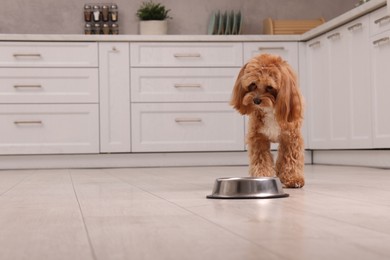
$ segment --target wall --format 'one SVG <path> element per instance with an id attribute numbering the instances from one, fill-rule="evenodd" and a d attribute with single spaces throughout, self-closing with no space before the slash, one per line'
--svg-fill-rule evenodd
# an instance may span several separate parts
<path id="1" fill-rule="evenodd" d="M 322 17 L 328 20 L 353 8 L 357 0 L 332 0 L 326 1 L 318 0 L 205 0 L 153 0 L 164 4 L 171 10 L 170 15 L 174 18 L 169 23 L 169 34 L 206 34 L 210 17 L 214 10 L 241 10 L 244 16 L 244 25 L 243 34 L 262 34 L 262 20 L 268 17 L 276 19 L 310 19 Z M 78 34 L 83 33 L 83 24 L 82 11 L 84 3 L 101 3 L 105 1 L 93 0 L 1 0 L 0 17 L 0 33 L 21 33 L 44 34 Z M 120 34 L 138 34 L 138 20 L 135 14 L 137 9 L 144 0 L 112 0 L 119 5 Z"/>

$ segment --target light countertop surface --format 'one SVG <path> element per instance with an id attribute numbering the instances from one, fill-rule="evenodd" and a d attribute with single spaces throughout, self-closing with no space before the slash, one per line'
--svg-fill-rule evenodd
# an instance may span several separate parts
<path id="1" fill-rule="evenodd" d="M 146 41 L 155 42 L 167 42 L 171 41 L 190 42 L 219 42 L 266 41 L 307 41 L 312 39 L 335 28 L 386 5 L 386 0 L 372 0 L 364 4 L 354 8 L 347 12 L 301 35 L 104 35 L 60 34 L 0 34 L 0 41 L 66 41 L 117 42 L 124 42 L 128 41 L 137 42 L 142 42 Z"/>

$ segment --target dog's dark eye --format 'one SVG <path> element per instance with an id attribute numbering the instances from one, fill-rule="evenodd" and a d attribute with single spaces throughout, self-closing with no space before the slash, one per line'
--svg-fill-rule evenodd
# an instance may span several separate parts
<path id="1" fill-rule="evenodd" d="M 275 91 L 275 89 L 271 86 L 266 86 L 266 90 L 265 88 L 266 92 L 271 93 Z"/>
<path id="2" fill-rule="evenodd" d="M 255 83 L 253 83 L 249 85 L 248 90 L 250 91 L 254 91 L 257 87 Z"/>
<path id="3" fill-rule="evenodd" d="M 266 86 L 265 91 L 270 94 L 276 98 L 277 94 L 277 90 L 271 86 Z"/>

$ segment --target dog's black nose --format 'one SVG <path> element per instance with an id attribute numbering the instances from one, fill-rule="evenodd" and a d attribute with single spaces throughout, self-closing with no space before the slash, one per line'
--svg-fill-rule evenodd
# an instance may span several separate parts
<path id="1" fill-rule="evenodd" d="M 254 104 L 259 105 L 261 103 L 261 99 L 259 98 L 254 98 L 253 100 Z"/>

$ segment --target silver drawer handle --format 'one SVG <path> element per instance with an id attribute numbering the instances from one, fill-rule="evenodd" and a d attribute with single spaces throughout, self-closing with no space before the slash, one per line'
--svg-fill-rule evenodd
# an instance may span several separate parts
<path id="1" fill-rule="evenodd" d="M 390 42 L 390 37 L 386 37 L 379 39 L 373 42 L 373 45 L 379 46 L 377 45 L 384 44 Z"/>
<path id="2" fill-rule="evenodd" d="M 353 25 L 347 28 L 349 29 L 347 30 L 351 31 L 359 29 L 363 28 L 362 27 L 362 23 L 358 23 Z"/>
<path id="3" fill-rule="evenodd" d="M 175 84 L 174 87 L 177 88 L 201 88 L 201 84 Z"/>
<path id="4" fill-rule="evenodd" d="M 41 56 L 41 54 L 37 53 L 16 53 L 12 55 L 16 58 L 19 57 L 35 57 L 40 58 Z"/>
<path id="5" fill-rule="evenodd" d="M 390 15 L 386 15 L 388 16 L 385 16 L 374 21 L 375 24 L 379 24 L 384 21 L 387 20 L 389 20 L 390 19 Z"/>
<path id="6" fill-rule="evenodd" d="M 17 125 L 42 125 L 43 123 L 42 121 L 38 120 L 34 120 L 30 121 L 14 121 L 14 124 Z"/>
<path id="7" fill-rule="evenodd" d="M 42 88 L 42 86 L 40 85 L 14 85 L 13 87 L 17 89 L 18 88 Z"/>
<path id="8" fill-rule="evenodd" d="M 285 47 L 280 46 L 278 47 L 259 47 L 258 49 L 259 51 L 270 50 L 285 50 Z"/>
<path id="9" fill-rule="evenodd" d="M 201 54 L 197 53 L 178 53 L 174 54 L 174 57 L 177 58 L 197 58 L 201 57 Z"/>
<path id="10" fill-rule="evenodd" d="M 175 118 L 175 122 L 178 123 L 201 123 L 202 121 L 202 119 L 200 118 Z"/>
<path id="11" fill-rule="evenodd" d="M 328 36 L 327 39 L 333 39 L 340 38 L 341 34 L 338 32 L 336 33 L 334 33 Z"/>
<path id="12" fill-rule="evenodd" d="M 314 47 L 322 45 L 321 44 L 321 42 L 320 41 L 316 41 L 316 42 L 309 44 L 309 47 Z"/>

